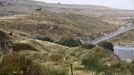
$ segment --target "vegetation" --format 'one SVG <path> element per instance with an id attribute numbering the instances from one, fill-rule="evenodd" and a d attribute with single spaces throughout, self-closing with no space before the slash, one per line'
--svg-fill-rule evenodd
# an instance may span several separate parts
<path id="1" fill-rule="evenodd" d="M 120 74 L 127 72 L 129 72 L 126 64 L 127 63 L 123 63 L 118 60 L 118 61 L 112 63 L 110 62 L 115 60 L 113 58 L 111 61 L 111 59 L 107 59 L 108 56 L 110 58 L 110 54 L 111 52 L 99 47 L 95 47 L 97 48 L 91 49 L 95 51 L 90 51 L 86 54 L 82 60 L 82 64 L 84 65 L 86 69 L 90 70 L 95 71 L 98 73 L 103 73 L 103 72 L 107 75 L 111 74 L 112 75 L 119 73 L 122 73 Z"/>
<path id="2" fill-rule="evenodd" d="M 17 51 L 26 50 L 33 50 L 37 51 L 37 49 L 31 45 L 27 43 L 13 43 L 12 45 L 13 51 Z"/>
<path id="3" fill-rule="evenodd" d="M 98 58 L 92 57 L 88 58 L 90 59 L 84 59 L 82 60 L 82 64 L 85 65 L 86 68 L 91 70 L 95 70 L 95 71 L 101 68 L 102 69 L 101 67 L 104 67 L 100 64 L 102 63 L 99 63 Z"/>
<path id="4" fill-rule="evenodd" d="M 93 39 L 113 31 L 122 25 L 126 25 L 124 24 L 128 21 L 126 20 L 113 20 L 114 16 L 118 16 L 116 15 L 120 13 L 114 14 L 112 14 L 112 18 L 108 19 L 107 15 L 109 14 L 106 11 L 106 16 L 104 12 L 99 9 L 101 8 L 90 6 L 93 7 L 93 11 L 87 10 L 88 13 L 83 14 L 83 5 L 80 9 L 72 5 L 70 5 L 76 8 L 72 9 L 67 5 L 64 6 L 66 7 L 59 10 L 62 10 L 63 10 L 62 13 L 58 13 L 50 11 L 43 11 L 45 10 L 49 10 L 46 8 L 49 8 L 49 4 L 46 5 L 48 6 L 44 9 L 36 6 L 40 6 L 40 4 L 32 2 L 32 0 L 29 1 L 28 4 L 24 0 L 22 1 L 7 1 L 2 0 L 2 4 L 6 5 L 2 7 L 7 9 L 1 9 L 1 15 L 5 15 L 9 14 L 10 15 L 15 14 L 12 16 L 0 17 L 0 28 L 8 32 L 13 32 L 8 34 L 0 30 L 0 45 L 0 52 L 4 51 L 4 54 L 1 54 L 0 61 L 0 75 L 69 75 L 70 65 L 72 63 L 74 75 L 88 75 L 92 72 L 100 73 L 102 75 L 133 75 L 134 73 L 134 62 L 128 63 L 121 60 L 115 55 L 110 51 L 113 51 L 113 44 L 110 42 L 102 42 L 95 46 L 91 44 L 80 45 L 80 44 L 77 40 L 73 39 L 74 38 L 79 38 L 77 37 L 83 36 L 87 39 L 86 35 L 89 35 Z M 50 10 L 56 11 L 60 8 L 59 7 L 52 4 Z M 127 34 L 132 36 L 126 36 L 125 37 L 126 40 L 126 37 L 129 39 L 133 39 L 133 33 L 132 31 Z M 27 11 L 28 10 L 33 12 L 24 13 L 19 15 L 15 15 L 16 14 Z M 100 11 L 100 15 L 96 15 L 97 14 L 92 12 L 96 12 L 96 9 Z M 13 52 L 10 52 L 10 48 L 8 48 L 8 46 L 13 48 Z M 21 8 L 26 8 L 26 10 L 17 10 Z M 10 8 L 10 10 L 14 9 L 16 9 L 11 12 L 7 11 L 9 10 Z M 1 46 L 3 46 L 4 45 L 6 49 L 2 49 Z M 64 12 L 64 10 L 70 10 L 69 11 L 65 13 Z M 55 39 L 61 39 L 57 41 L 52 40 Z M 64 38 L 69 36 L 73 38 Z M 73 14 L 69 13 L 68 12 L 73 12 Z M 7 43 L 5 44 L 1 43 L 2 42 Z M 38 11 L 32 11 L 34 10 L 32 9 L 36 10 Z M 61 7 L 65 5 L 63 4 L 63 5 Z M 37 35 L 36 37 L 34 36 Z M 34 39 L 32 38 L 35 37 Z M 49 37 L 54 37 L 52 38 Z M 14 43 L 11 42 L 13 41 Z M 45 41 L 50 41 L 48 42 Z M 53 9 L 54 6 L 54 10 Z"/>
<path id="5" fill-rule="evenodd" d="M 81 46 L 83 47 L 81 48 L 91 49 L 95 47 L 95 45 L 89 44 L 85 44 Z"/>
<path id="6" fill-rule="evenodd" d="M 23 40 L 20 39 L 15 42 L 17 43 L 12 43 L 13 50 L 17 52 L 14 53 L 14 52 L 6 54 L 1 56 L 0 69 L 0 74 L 9 75 L 15 75 L 13 74 L 21 75 L 22 73 L 26 75 L 68 75 L 68 69 L 70 68 L 69 63 L 77 63 L 72 65 L 75 67 L 74 72 L 81 71 L 86 69 L 88 71 L 93 71 L 100 74 L 104 72 L 107 75 L 117 73 L 121 73 L 128 72 L 128 73 L 132 72 L 133 68 L 133 64 L 131 63 L 130 65 L 132 66 L 128 66 L 128 64 L 124 63 L 120 60 L 119 60 L 117 56 L 115 55 L 110 51 L 107 49 L 111 49 L 111 45 L 112 46 L 109 42 L 102 43 L 96 46 L 92 45 L 83 45 L 80 47 L 75 47 L 80 45 L 78 41 L 73 39 L 74 38 L 63 38 L 58 41 L 55 42 L 59 44 L 49 43 L 44 41 L 40 41 L 32 39 L 33 40 L 27 40 L 23 39 Z M 4 38 L 2 39 L 8 40 L 8 38 Z M 86 67 L 80 67 L 84 65 Z M 50 41 L 50 39 L 48 40 L 47 38 L 47 41 Z M 46 65 L 46 64 L 50 64 L 51 65 Z M 5 35 L 4 33 L 3 37 Z M 12 38 L 14 38 L 13 35 Z M 76 69 L 80 68 L 79 69 L 79 70 Z M 69 47 L 64 47 L 67 46 Z M 81 63 L 82 61 L 82 65 Z"/>
<path id="7" fill-rule="evenodd" d="M 91 54 L 88 53 L 82 61 L 82 64 L 85 65 L 85 68 L 88 69 L 100 72 L 104 70 L 105 68 L 104 62 L 103 64 L 101 61 L 101 60 L 107 56 L 107 54 L 106 56 L 103 52 L 102 54 L 100 51 L 98 52 L 96 52 L 92 54 L 90 53 Z M 94 50 L 98 49 L 99 50 L 101 50 L 101 48 L 94 48 L 96 49 L 92 49 Z"/>
<path id="8" fill-rule="evenodd" d="M 54 41 L 49 37 L 43 35 L 39 35 L 35 38 L 39 40 L 52 42 Z"/>
<path id="9" fill-rule="evenodd" d="M 34 63 L 32 59 L 28 56 L 18 55 L 20 54 L 14 53 L 12 54 L 8 54 L 5 56 L 3 56 L 2 61 L 0 63 L 0 74 L 3 75 L 68 75 L 68 71 L 66 69 L 56 68 L 52 66 L 49 65 L 48 67 L 47 65 L 45 66 L 41 65 L 36 63 L 36 64 Z"/>
<path id="10" fill-rule="evenodd" d="M 134 59 L 129 65 L 129 69 L 132 74 L 133 75 L 134 73 Z"/>
<path id="11" fill-rule="evenodd" d="M 39 67 L 40 66 L 35 65 L 32 60 L 28 57 L 19 55 L 16 53 L 14 54 L 9 54 L 5 56 L 3 56 L 2 61 L 0 63 L 0 74 L 5 75 L 15 75 L 13 74 L 22 75 L 20 74 L 29 75 L 41 75 L 41 73 Z"/>
<path id="12" fill-rule="evenodd" d="M 67 70 L 66 69 L 58 68 L 55 67 L 51 65 L 44 65 L 46 66 L 42 66 L 43 74 L 44 75 L 69 75 Z"/>
<path id="13" fill-rule="evenodd" d="M 105 41 L 103 42 L 102 42 L 98 44 L 99 46 L 109 50 L 114 51 L 113 46 L 113 44 L 111 42 Z"/>
<path id="14" fill-rule="evenodd" d="M 4 31 L 0 30 L 0 41 L 10 41 L 11 39 L 8 34 L 7 35 Z"/>
<path id="15" fill-rule="evenodd" d="M 66 46 L 70 47 L 74 47 L 79 46 L 79 42 L 75 40 L 72 38 L 64 38 L 60 39 L 60 40 L 55 42 L 55 43 Z"/>
<path id="16" fill-rule="evenodd" d="M 11 45 L 12 47 L 12 43 L 11 38 L 7 33 L 2 30 L 0 30 L 0 54 L 5 54 L 9 52 L 12 48 Z"/>

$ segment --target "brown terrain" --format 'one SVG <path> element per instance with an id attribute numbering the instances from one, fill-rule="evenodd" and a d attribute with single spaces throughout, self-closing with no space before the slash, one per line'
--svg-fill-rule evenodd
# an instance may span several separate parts
<path id="1" fill-rule="evenodd" d="M 82 63 L 83 59 L 85 58 L 89 59 L 90 62 L 95 64 L 99 64 L 100 65 L 96 67 L 98 67 L 109 73 L 112 69 L 118 73 L 118 72 L 122 71 L 120 75 L 124 75 L 124 72 L 130 74 L 128 67 L 130 67 L 130 64 L 124 61 L 121 61 L 117 55 L 116 55 L 111 51 L 107 49 L 101 47 L 97 45 L 95 48 L 91 49 L 82 48 L 81 46 L 75 47 L 68 47 L 57 44 L 53 42 L 42 41 L 42 40 L 37 39 L 37 36 L 46 36 L 51 38 L 55 40 L 58 40 L 64 37 L 71 37 L 77 39 L 82 36 L 84 37 L 88 37 L 92 40 L 99 37 L 109 33 L 113 31 L 117 30 L 121 27 L 126 25 L 134 20 L 134 11 L 132 10 L 127 10 L 115 9 L 106 7 L 89 5 L 82 5 L 50 4 L 41 2 L 37 2 L 32 0 L 0 0 L 0 36 L 2 39 L 0 38 L 0 41 L 4 39 L 6 39 L 6 42 L 10 42 L 12 41 L 11 45 L 13 45 L 13 52 L 9 50 L 6 49 L 9 54 L 2 56 L 1 51 L 0 52 L 1 59 L 0 62 L 0 73 L 11 70 L 11 75 L 12 75 L 12 70 L 14 74 L 18 72 L 18 67 L 20 70 L 20 63 L 14 58 L 18 58 L 16 54 L 21 55 L 28 58 L 31 58 L 32 62 L 37 64 L 40 65 L 42 70 L 38 73 L 47 72 L 49 72 L 48 73 L 43 75 L 69 75 L 70 75 L 70 69 L 70 65 L 73 65 L 74 75 L 90 75 L 95 71 L 93 70 L 87 70 Z M 133 30 L 113 38 L 112 41 L 116 43 L 116 42 L 121 43 L 133 43 L 134 39 L 134 32 Z M 34 65 L 25 65 L 26 67 L 29 66 L 32 71 L 31 73 L 35 72 L 36 73 L 38 68 L 31 67 Z M 27 75 L 42 75 L 44 74 L 26 74 Z M 3 61 L 4 57 L 7 58 L 4 63 Z M 67 71 L 69 74 L 62 74 Z M 109 63 L 112 66 L 108 66 Z M 115 70 L 114 67 L 118 67 Z M 65 71 L 61 71 L 63 70 L 65 69 Z M 4 75 L 8 75 L 10 74 L 6 74 Z M 60 73 L 61 72 L 61 74 L 57 74 Z M 18 65 L 13 65 L 16 64 Z"/>

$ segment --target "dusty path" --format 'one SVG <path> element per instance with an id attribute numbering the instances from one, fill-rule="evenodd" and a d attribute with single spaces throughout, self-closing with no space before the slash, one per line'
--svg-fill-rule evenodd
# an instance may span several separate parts
<path id="1" fill-rule="evenodd" d="M 26 16 L 28 15 L 15 15 L 13 16 L 4 16 L 0 17 L 1 20 L 8 20 L 12 19 L 21 18 Z"/>

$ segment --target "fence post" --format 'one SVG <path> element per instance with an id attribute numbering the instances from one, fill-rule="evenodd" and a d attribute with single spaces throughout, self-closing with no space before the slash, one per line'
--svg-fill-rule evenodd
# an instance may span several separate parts
<path id="1" fill-rule="evenodd" d="M 74 65 L 70 64 L 71 70 L 71 75 L 73 75 L 73 66 Z"/>

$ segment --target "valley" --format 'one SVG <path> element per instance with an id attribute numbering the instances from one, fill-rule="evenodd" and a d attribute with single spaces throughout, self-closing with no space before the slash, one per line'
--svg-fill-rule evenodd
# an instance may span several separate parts
<path id="1" fill-rule="evenodd" d="M 134 40 L 134 32 L 133 28 L 134 16 L 134 10 L 130 10 L 116 9 L 107 7 L 91 5 L 82 5 L 60 4 L 56 4 L 40 2 L 35 1 L 31 0 L 0 0 L 0 75 L 71 75 L 72 71 L 74 75 L 93 75 L 93 73 L 100 75 L 132 75 L 134 66 L 133 60 L 129 62 L 122 60 L 118 54 L 114 53 L 114 47 L 117 45 L 121 46 L 129 44 L 133 46 Z M 81 44 L 83 43 L 79 40 L 82 39 L 86 42 L 93 41 L 93 44 L 89 43 Z M 131 23 L 131 26 L 127 25 Z"/>

